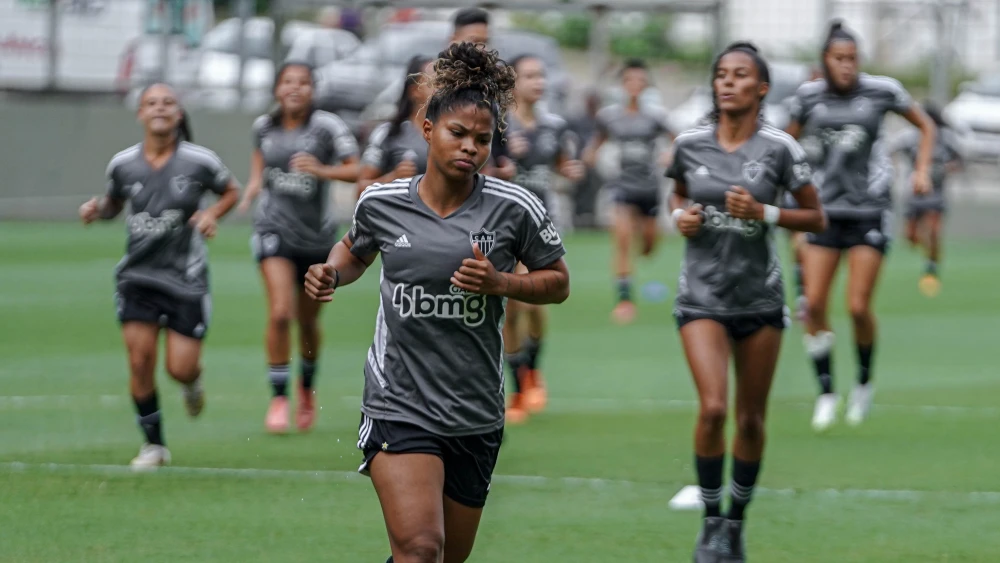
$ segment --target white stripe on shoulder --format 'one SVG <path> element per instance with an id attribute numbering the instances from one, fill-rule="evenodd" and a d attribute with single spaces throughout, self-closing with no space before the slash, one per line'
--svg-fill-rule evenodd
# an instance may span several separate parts
<path id="1" fill-rule="evenodd" d="M 803 95 L 814 95 L 826 89 L 827 87 L 826 79 L 821 77 L 804 83 L 799 86 L 795 94 L 800 96 Z"/>
<path id="2" fill-rule="evenodd" d="M 795 160 L 804 160 L 806 157 L 806 153 L 799 143 L 789 134 L 769 124 L 766 124 L 759 129 L 761 134 L 769 138 L 777 141 L 785 145 Z"/>
<path id="3" fill-rule="evenodd" d="M 524 199 L 505 191 L 503 191 L 494 187 L 483 187 L 483 194 L 491 195 L 512 201 L 516 203 L 526 210 L 534 222 L 536 226 L 541 226 L 542 222 L 530 205 L 526 203 Z"/>
<path id="4" fill-rule="evenodd" d="M 141 145 L 138 143 L 136 144 L 116 153 L 110 160 L 106 170 L 106 174 L 110 175 L 114 169 L 130 159 L 134 158 L 138 155 Z"/>
<path id="5" fill-rule="evenodd" d="M 713 132 L 715 127 L 710 124 L 703 125 L 684 131 L 675 138 L 674 142 L 676 143 L 686 139 L 699 137 Z"/>
<path id="6" fill-rule="evenodd" d="M 316 110 L 312 117 L 315 123 L 331 131 L 335 137 L 344 135 L 351 134 L 350 130 L 344 121 L 336 114 L 320 110 Z"/>
<path id="7" fill-rule="evenodd" d="M 892 91 L 894 93 L 905 92 L 905 88 L 902 86 L 901 82 L 894 78 L 886 76 L 877 75 L 861 74 L 858 81 L 863 85 L 876 88 L 880 88 Z"/>
<path id="8" fill-rule="evenodd" d="M 215 152 L 202 146 L 185 141 L 181 143 L 178 150 L 183 154 L 195 160 L 216 172 L 225 166 L 221 159 Z"/>
<path id="9" fill-rule="evenodd" d="M 490 176 L 486 176 L 486 185 L 503 191 L 507 191 L 514 195 L 525 198 L 534 208 L 542 219 L 546 214 L 545 204 L 533 193 L 520 185 Z"/>
<path id="10" fill-rule="evenodd" d="M 359 197 L 359 202 L 364 199 L 371 197 L 396 194 L 409 192 L 409 186 L 410 178 L 393 181 L 393 182 L 382 184 L 373 184 L 367 187 Z"/>
<path id="11" fill-rule="evenodd" d="M 253 130 L 258 133 L 268 126 L 271 122 L 272 118 L 270 114 L 265 114 L 257 117 L 254 121 L 252 125 Z"/>
<path id="12" fill-rule="evenodd" d="M 391 122 L 385 122 L 376 127 L 369 136 L 368 141 L 368 146 L 380 146 L 386 139 L 391 128 Z"/>

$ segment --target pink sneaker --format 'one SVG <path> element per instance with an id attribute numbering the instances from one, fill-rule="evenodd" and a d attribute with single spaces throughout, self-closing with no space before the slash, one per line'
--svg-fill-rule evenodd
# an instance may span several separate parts
<path id="1" fill-rule="evenodd" d="M 299 391 L 299 401 L 296 416 L 296 424 L 298 429 L 303 432 L 309 431 L 312 427 L 315 421 L 316 416 L 315 407 L 315 390 L 306 390 L 300 386 Z"/>
<path id="2" fill-rule="evenodd" d="M 267 431 L 273 434 L 282 434 L 287 432 L 289 424 L 288 419 L 289 415 L 288 410 L 288 401 L 287 397 L 279 396 L 272 399 L 266 416 L 265 423 Z"/>

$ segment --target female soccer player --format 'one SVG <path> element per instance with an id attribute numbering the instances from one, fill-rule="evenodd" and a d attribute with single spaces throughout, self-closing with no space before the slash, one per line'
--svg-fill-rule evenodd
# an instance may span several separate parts
<path id="1" fill-rule="evenodd" d="M 535 107 L 545 93 L 546 79 L 544 62 L 535 56 L 523 55 L 510 62 L 517 75 L 514 92 L 515 108 L 505 132 L 507 139 L 507 154 L 517 168 L 512 182 L 529 190 L 543 203 L 552 216 L 552 195 L 553 170 L 574 182 L 582 179 L 586 170 L 582 162 L 574 159 L 576 150 L 575 134 L 569 130 L 567 122 L 560 117 Z M 546 327 L 547 315 L 543 306 L 509 300 L 504 328 L 504 342 L 508 365 L 511 369 L 515 391 L 510 396 L 506 416 L 508 422 L 514 424 L 525 422 L 529 413 L 541 412 L 547 401 L 546 387 L 539 368 L 539 358 Z M 516 273 L 527 273 L 526 269 L 520 264 Z"/>
<path id="2" fill-rule="evenodd" d="M 273 112 L 259 117 L 253 124 L 254 149 L 248 186 L 240 208 L 245 212 L 257 196 L 262 195 L 254 219 L 253 250 L 260 267 L 268 298 L 268 319 L 266 331 L 266 345 L 273 396 L 265 420 L 266 429 L 272 433 L 285 433 L 289 427 L 287 391 L 291 354 L 290 330 L 293 320 L 298 321 L 301 362 L 300 394 L 296 417 L 298 430 L 307 431 L 312 427 L 316 414 L 313 385 L 320 345 L 319 303 L 307 298 L 301 286 L 308 265 L 326 258 L 338 228 L 329 212 L 330 180 L 356 182 L 358 173 L 358 148 L 355 138 L 341 119 L 333 114 L 313 109 L 313 78 L 311 68 L 305 64 L 292 62 L 284 65 L 277 74 L 274 91 L 279 107 Z"/>
<path id="3" fill-rule="evenodd" d="M 708 124 L 677 136 L 674 157 L 667 175 L 676 181 L 671 201 L 672 213 L 680 233 L 688 240 L 674 308 L 681 339 L 699 396 L 700 410 L 695 432 L 695 456 L 697 475 L 706 509 L 704 523 L 694 557 L 695 563 L 744 562 L 743 519 L 758 476 L 764 445 L 764 418 L 786 319 L 780 259 L 774 246 L 773 233 L 778 226 L 791 230 L 817 232 L 824 228 L 824 218 L 803 149 L 789 135 L 761 121 L 761 106 L 769 88 L 769 69 L 754 47 L 747 43 L 732 43 L 713 64 L 714 109 Z M 721 515 L 722 479 L 725 451 L 728 369 L 731 356 L 736 370 L 736 434 L 733 445 L 731 508 L 724 519 Z M 798 206 L 794 209 L 779 209 L 785 189 L 791 191 Z"/>
<path id="4" fill-rule="evenodd" d="M 408 178 L 425 172 L 427 144 L 423 137 L 421 128 L 425 117 L 426 103 L 432 93 L 431 80 L 432 60 L 419 54 L 410 59 L 406 71 L 405 82 L 393 120 L 374 129 L 369 139 L 369 144 L 362 156 L 358 185 L 358 195 L 370 185 L 376 183 L 387 183 L 400 178 Z"/>
<path id="5" fill-rule="evenodd" d="M 818 155 L 817 181 L 830 226 L 822 233 L 810 235 L 804 257 L 805 289 L 809 313 L 806 325 L 805 348 L 813 360 L 821 391 L 816 403 L 812 423 L 816 431 L 826 430 L 835 422 L 840 400 L 833 390 L 831 359 L 834 341 L 827 314 L 829 291 L 842 255 L 846 254 L 849 270 L 847 300 L 853 323 L 859 363 L 858 383 L 851 395 L 847 416 L 848 423 L 860 424 L 868 414 L 873 396 L 871 365 L 875 339 L 875 319 L 871 309 L 871 301 L 881 265 L 891 237 L 891 189 L 872 189 L 870 169 L 873 145 L 879 136 L 885 114 L 890 111 L 897 112 L 920 129 L 922 138 L 913 179 L 914 189 L 922 194 L 930 188 L 929 174 L 935 134 L 934 124 L 895 79 L 858 73 L 858 47 L 853 36 L 836 21 L 831 27 L 821 54 L 825 77 L 802 85 L 790 102 L 791 122 L 787 131 L 794 137 L 803 136 L 802 143 L 809 154 Z"/>
<path id="6" fill-rule="evenodd" d="M 613 105 L 603 109 L 597 115 L 597 131 L 582 159 L 591 167 L 595 166 L 597 151 L 608 140 L 618 144 L 620 149 L 620 176 L 609 184 L 615 194 L 616 208 L 614 215 L 613 229 L 615 244 L 614 270 L 617 277 L 617 303 L 612 317 L 619 323 L 630 323 L 635 317 L 635 307 L 632 301 L 631 264 L 630 250 L 633 238 L 638 230 L 642 238 L 641 255 L 648 256 L 654 250 L 658 233 L 657 220 L 662 195 L 655 170 L 659 160 L 655 154 L 657 139 L 669 134 L 665 112 L 659 109 L 640 106 L 640 95 L 650 84 L 646 64 L 640 60 L 632 60 L 627 62 L 621 74 L 622 83 L 628 99 L 625 105 Z"/>
<path id="7" fill-rule="evenodd" d="M 204 409 L 204 395 L 201 384 L 201 346 L 207 332 L 211 311 L 207 254 L 204 239 L 214 237 L 218 221 L 238 202 L 239 186 L 214 152 L 191 142 L 191 132 L 175 91 L 166 84 L 153 84 L 141 94 L 138 117 L 144 128 L 144 141 L 114 155 L 107 168 L 107 192 L 103 197 L 90 199 L 80 207 L 79 214 L 84 224 L 115 218 L 128 203 L 126 254 L 116 268 L 116 305 L 130 366 L 130 391 L 138 413 L 138 422 L 146 441 L 130 464 L 139 470 L 169 464 L 171 456 L 165 445 L 155 378 L 159 333 L 166 328 L 166 372 L 181 385 L 187 413 L 194 418 Z M 200 210 L 200 201 L 208 191 L 221 196 L 213 206 Z"/>
<path id="8" fill-rule="evenodd" d="M 504 423 L 502 324 L 506 299 L 538 304 L 563 302 L 569 295 L 569 278 L 560 237 L 537 199 L 521 187 L 477 174 L 489 156 L 493 132 L 511 103 L 515 72 L 492 51 L 468 42 L 450 46 L 434 64 L 435 93 L 430 100 L 422 128 L 429 150 L 426 175 L 368 187 L 359 200 L 350 232 L 333 249 L 326 263 L 311 266 L 306 277 L 306 291 L 318 301 L 330 301 L 335 290 L 357 280 L 381 252 L 381 304 L 377 315 L 374 342 L 368 354 L 358 447 L 365 453 L 360 471 L 370 475 L 382 507 L 393 557 L 397 563 L 462 563 L 471 553 L 500 447 Z M 513 273 L 518 261 L 528 267 L 529 273 Z"/>
<path id="9" fill-rule="evenodd" d="M 914 245 L 924 247 L 928 260 L 924 273 L 919 282 L 919 289 L 929 297 L 936 296 L 940 290 L 940 282 L 938 274 L 942 228 L 942 220 L 946 209 L 945 186 L 948 175 L 961 169 L 963 162 L 957 133 L 946 123 L 937 107 L 932 103 L 924 103 L 924 110 L 935 123 L 938 129 L 932 160 L 931 175 L 932 192 L 925 194 L 915 194 L 908 200 L 906 214 L 907 222 L 906 231 L 908 240 Z M 920 137 L 917 131 L 910 130 L 899 139 L 894 147 L 894 152 L 902 152 L 915 168 L 919 155 Z"/>

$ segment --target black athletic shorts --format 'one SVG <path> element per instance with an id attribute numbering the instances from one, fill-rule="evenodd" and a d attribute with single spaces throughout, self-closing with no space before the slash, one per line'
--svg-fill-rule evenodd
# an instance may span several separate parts
<path id="1" fill-rule="evenodd" d="M 846 250 L 858 246 L 869 246 L 884 254 L 888 251 L 892 236 L 891 223 L 891 215 L 887 211 L 882 218 L 862 219 L 843 219 L 829 218 L 827 229 L 820 233 L 808 233 L 807 238 L 809 244 L 841 250 Z"/>
<path id="2" fill-rule="evenodd" d="M 251 238 L 251 246 L 255 257 L 259 263 L 268 258 L 278 257 L 289 260 L 294 264 L 296 272 L 296 280 L 300 282 L 304 280 L 306 273 L 311 265 L 327 262 L 329 255 L 330 249 L 321 252 L 313 251 L 303 251 L 290 246 L 276 233 L 264 232 L 266 233 L 254 233 Z"/>
<path id="3" fill-rule="evenodd" d="M 662 195 L 659 189 L 646 192 L 634 192 L 619 189 L 615 191 L 613 199 L 616 204 L 624 206 L 629 206 L 638 209 L 640 213 L 648 217 L 655 217 L 658 215 L 662 201 Z"/>
<path id="4" fill-rule="evenodd" d="M 121 324 L 128 322 L 140 322 L 157 324 L 181 335 L 200 340 L 206 336 L 211 314 L 211 297 L 207 294 L 200 299 L 190 300 L 179 299 L 157 289 L 132 287 L 116 292 L 115 297 L 118 319 Z"/>
<path id="5" fill-rule="evenodd" d="M 790 313 L 786 306 L 781 309 L 772 312 L 732 316 L 715 315 L 709 314 L 675 312 L 678 329 L 695 320 L 712 320 L 722 325 L 733 341 L 740 341 L 752 335 L 766 326 L 771 326 L 783 330 L 791 324 Z"/>
<path id="6" fill-rule="evenodd" d="M 936 195 L 926 196 L 915 195 L 907 201 L 905 215 L 907 219 L 918 219 L 930 212 L 936 212 L 944 214 L 946 210 L 946 205 L 943 197 Z"/>
<path id="7" fill-rule="evenodd" d="M 481 508 L 485 505 L 502 440 L 503 428 L 483 434 L 455 437 L 440 436 L 415 425 L 401 422 L 373 419 L 363 414 L 360 423 L 358 448 L 364 453 L 364 461 L 358 471 L 367 476 L 370 462 L 379 452 L 402 453 L 421 453 L 435 455 L 443 461 L 445 472 L 444 494 L 458 503 L 473 508 Z"/>

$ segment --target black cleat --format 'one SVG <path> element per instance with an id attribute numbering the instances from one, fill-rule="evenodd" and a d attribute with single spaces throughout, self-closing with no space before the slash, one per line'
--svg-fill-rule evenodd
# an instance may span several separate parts
<path id="1" fill-rule="evenodd" d="M 745 563 L 745 548 L 743 536 L 743 520 L 726 520 L 723 528 L 721 536 L 725 541 L 720 544 L 720 554 L 719 563 Z"/>
<path id="2" fill-rule="evenodd" d="M 698 536 L 696 543 L 696 548 L 693 558 L 693 563 L 721 563 L 720 552 L 717 548 L 720 542 L 725 543 L 727 527 L 727 520 L 720 517 L 707 517 L 704 520 L 702 529 Z"/>
<path id="3" fill-rule="evenodd" d="M 386 563 L 394 563 L 393 557 L 391 555 L 386 561 Z"/>

